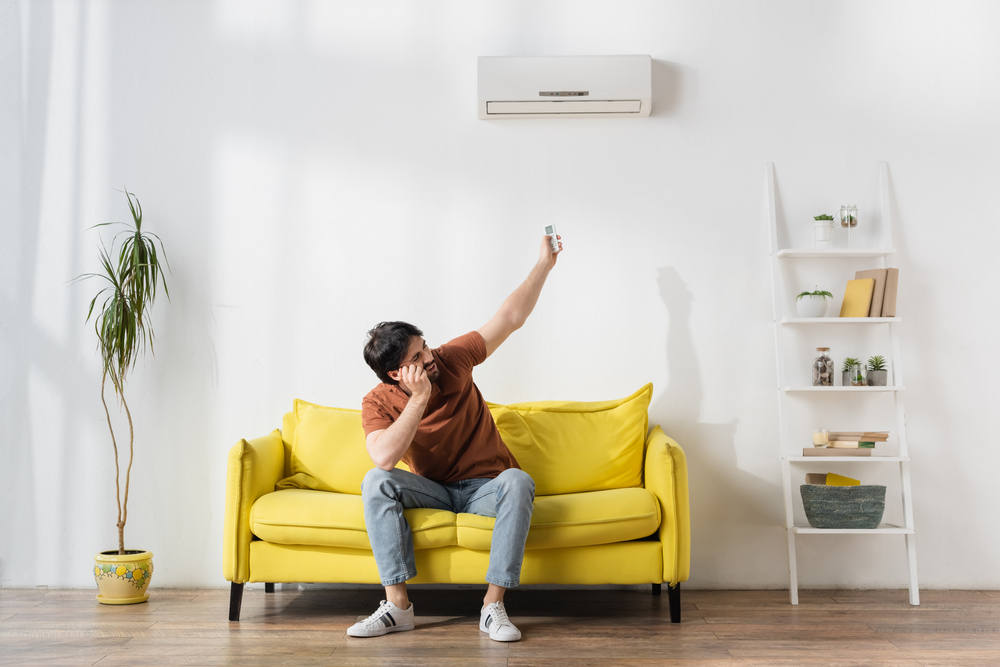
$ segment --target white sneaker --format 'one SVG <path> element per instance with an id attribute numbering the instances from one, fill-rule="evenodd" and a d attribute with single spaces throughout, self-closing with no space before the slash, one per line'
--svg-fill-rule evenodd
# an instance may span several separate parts
<path id="1" fill-rule="evenodd" d="M 520 640 L 522 634 L 510 621 L 505 610 L 503 602 L 494 602 L 483 608 L 481 612 L 480 628 L 481 632 L 488 632 L 491 639 L 495 641 L 507 642 Z"/>
<path id="2" fill-rule="evenodd" d="M 382 600 L 377 611 L 363 621 L 353 624 L 347 631 L 347 636 L 358 637 L 372 637 L 381 636 L 389 633 L 410 630 L 414 629 L 414 607 L 412 601 L 406 610 L 401 609 L 391 602 Z"/>

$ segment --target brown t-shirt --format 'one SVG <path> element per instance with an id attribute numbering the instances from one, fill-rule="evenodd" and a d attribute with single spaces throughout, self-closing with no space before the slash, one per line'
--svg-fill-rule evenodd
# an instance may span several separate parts
<path id="1" fill-rule="evenodd" d="M 472 331 L 430 351 L 440 372 L 439 378 L 432 386 L 430 399 L 412 442 L 402 458 L 413 472 L 426 478 L 443 483 L 475 478 L 494 478 L 508 468 L 520 468 L 515 458 L 502 440 L 484 399 L 472 379 L 472 368 L 487 358 L 485 341 L 477 331 Z M 362 401 L 362 423 L 366 434 L 391 426 L 404 410 L 410 398 L 398 385 L 380 383 Z"/>

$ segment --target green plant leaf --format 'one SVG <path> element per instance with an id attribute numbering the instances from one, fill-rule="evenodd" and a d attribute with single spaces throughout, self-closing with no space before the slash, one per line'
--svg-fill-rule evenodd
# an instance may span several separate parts
<path id="1" fill-rule="evenodd" d="M 823 296 L 833 298 L 833 296 L 831 292 L 823 290 L 823 291 L 818 290 L 811 292 L 803 292 L 797 295 L 796 299 L 799 299 L 805 296 Z"/>
<path id="2" fill-rule="evenodd" d="M 842 372 L 848 372 L 851 370 L 851 366 L 856 365 L 860 365 L 860 360 L 856 358 L 850 357 L 844 358 Z"/>
<path id="3" fill-rule="evenodd" d="M 148 348 L 152 353 L 155 334 L 152 324 L 151 311 L 159 286 L 168 294 L 164 273 L 160 263 L 160 255 L 165 255 L 161 238 L 141 231 L 142 209 L 137 196 L 125 190 L 132 218 L 131 223 L 101 223 L 95 227 L 120 224 L 130 227 L 113 236 L 111 249 L 100 243 L 99 256 L 102 273 L 83 274 L 76 279 L 100 278 L 108 283 L 92 299 L 86 321 L 95 316 L 95 307 L 99 306 L 94 325 L 104 369 L 116 392 L 120 395 L 128 375 L 134 367 L 140 353 Z M 156 243 L 161 245 L 157 254 Z"/>
<path id="4" fill-rule="evenodd" d="M 868 370 L 873 371 L 882 371 L 886 370 L 885 360 L 882 355 L 874 355 L 869 358 L 867 364 Z"/>

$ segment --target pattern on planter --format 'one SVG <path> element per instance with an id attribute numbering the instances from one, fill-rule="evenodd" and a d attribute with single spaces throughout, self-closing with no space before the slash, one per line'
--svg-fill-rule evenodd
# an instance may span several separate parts
<path id="1" fill-rule="evenodd" d="M 115 577 L 126 581 L 134 586 L 140 591 L 152 575 L 153 565 L 150 561 L 142 564 L 129 563 L 116 565 L 108 563 L 96 565 L 94 569 L 95 579 L 99 586 L 102 578 Z"/>

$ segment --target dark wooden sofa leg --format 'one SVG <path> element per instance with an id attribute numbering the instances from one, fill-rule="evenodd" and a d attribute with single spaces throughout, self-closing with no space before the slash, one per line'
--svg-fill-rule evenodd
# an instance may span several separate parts
<path id="1" fill-rule="evenodd" d="M 681 623 L 680 596 L 680 584 L 679 582 L 675 585 L 669 585 L 667 590 L 668 594 L 669 610 L 672 623 Z"/>
<path id="2" fill-rule="evenodd" d="M 655 597 L 661 595 L 662 591 L 662 584 L 658 583 L 652 583 L 652 593 Z"/>
<path id="3" fill-rule="evenodd" d="M 229 618 L 230 621 L 239 621 L 240 617 L 241 606 L 244 584 L 240 583 L 232 583 L 231 588 Z"/>
<path id="4" fill-rule="evenodd" d="M 274 593 L 275 589 L 275 584 L 273 583 L 265 583 L 265 593 Z"/>

